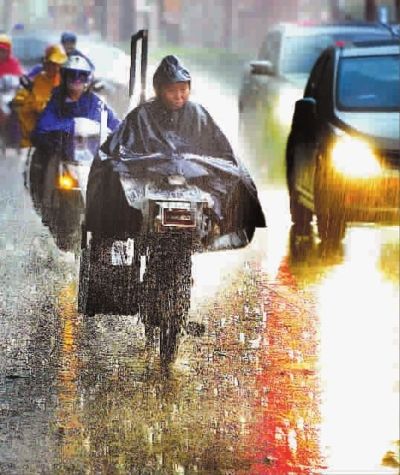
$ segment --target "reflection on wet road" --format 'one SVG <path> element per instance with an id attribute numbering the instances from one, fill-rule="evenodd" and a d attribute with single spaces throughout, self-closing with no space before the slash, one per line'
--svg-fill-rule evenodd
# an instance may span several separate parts
<path id="1" fill-rule="evenodd" d="M 244 250 L 195 256 L 191 318 L 204 321 L 207 330 L 202 337 L 185 336 L 177 359 L 168 378 L 161 373 L 157 351 L 145 345 L 144 330 L 136 316 L 84 318 L 76 312 L 77 265 L 71 257 L 58 251 L 46 229 L 39 222 L 22 187 L 19 160 L 12 155 L 0 162 L 1 213 L 0 352 L 0 473 L 9 474 L 193 474 L 361 474 L 397 473 L 396 455 L 398 435 L 399 229 L 394 227 L 351 226 L 341 249 L 326 251 L 315 236 L 307 240 L 291 234 L 286 191 L 279 188 L 263 188 L 261 195 L 269 227 L 258 231 L 252 244 Z"/>

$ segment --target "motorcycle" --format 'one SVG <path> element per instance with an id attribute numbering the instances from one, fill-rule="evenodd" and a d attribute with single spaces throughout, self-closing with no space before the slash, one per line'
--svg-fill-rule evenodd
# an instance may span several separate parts
<path id="1" fill-rule="evenodd" d="M 240 173 L 237 168 L 221 159 L 186 154 L 173 157 L 154 155 L 130 157 L 125 163 L 108 161 L 109 173 L 104 182 L 111 186 L 113 196 L 117 195 L 113 183 L 120 183 L 121 199 L 114 204 L 107 202 L 110 217 L 104 216 L 105 207 L 100 196 L 95 200 L 103 214 L 98 227 L 88 215 L 82 230 L 82 244 L 79 283 L 78 310 L 84 315 L 93 316 L 98 313 L 107 314 L 139 314 L 147 335 L 152 336 L 155 328 L 159 328 L 160 339 L 159 346 L 162 361 L 168 363 L 173 359 L 179 344 L 179 338 L 185 328 L 190 305 L 191 283 L 191 257 L 195 253 L 243 247 L 250 241 L 244 229 L 237 231 L 233 222 L 230 233 L 225 222 L 221 228 L 221 211 L 226 190 L 220 193 L 219 186 L 225 174 L 230 175 L 232 190 L 238 185 Z M 116 211 L 123 218 L 125 225 L 111 223 Z M 109 195 L 110 191 L 101 187 L 103 193 Z M 107 167 L 107 160 L 102 164 Z"/>
<path id="2" fill-rule="evenodd" d="M 159 349 L 161 362 L 166 365 L 173 361 L 178 348 L 180 335 L 185 331 L 190 304 L 192 277 L 191 257 L 196 253 L 244 247 L 250 242 L 254 230 L 248 218 L 252 211 L 250 203 L 255 194 L 252 183 L 240 165 L 226 159 L 190 154 L 134 154 L 121 148 L 117 157 L 107 156 L 100 150 L 92 165 L 87 192 L 87 203 L 82 231 L 79 278 L 78 311 L 89 318 L 97 314 L 139 315 L 149 341 L 154 341 L 155 334 L 159 333 Z M 144 101 L 145 75 L 147 47 L 147 30 L 142 30 L 132 37 L 132 50 L 130 91 L 131 97 L 135 74 L 137 40 L 142 39 L 142 89 L 139 100 Z"/>
<path id="3" fill-rule="evenodd" d="M 17 117 L 10 106 L 12 100 L 20 84 L 18 76 L 12 75 L 5 75 L 0 78 L 0 147 L 4 156 L 7 147 L 14 147 L 18 146 L 19 140 L 19 126 Z"/>
<path id="4" fill-rule="evenodd" d="M 43 224 L 47 225 L 55 240 L 57 245 L 61 250 L 78 252 L 80 247 L 80 228 L 85 206 L 87 180 L 92 161 L 100 143 L 100 123 L 86 118 L 76 118 L 72 143 L 68 140 L 63 142 L 63 136 L 60 134 L 60 142 L 66 145 L 62 147 L 63 153 L 56 153 L 46 159 L 36 149 L 32 149 L 28 154 L 24 173 L 26 186 L 30 192 L 34 207 L 42 219 Z"/>

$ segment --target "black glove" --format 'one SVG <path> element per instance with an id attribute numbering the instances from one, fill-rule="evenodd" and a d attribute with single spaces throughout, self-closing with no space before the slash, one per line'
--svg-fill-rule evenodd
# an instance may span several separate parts
<path id="1" fill-rule="evenodd" d="M 33 81 L 26 75 L 22 75 L 19 80 L 21 86 L 29 91 L 32 91 L 33 85 Z"/>

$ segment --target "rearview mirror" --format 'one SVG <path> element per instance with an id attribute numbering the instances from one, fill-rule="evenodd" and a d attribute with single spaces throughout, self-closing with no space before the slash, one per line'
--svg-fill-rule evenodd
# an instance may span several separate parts
<path id="1" fill-rule="evenodd" d="M 273 65 L 271 61 L 265 60 L 256 60 L 250 62 L 251 72 L 252 74 L 261 75 L 272 75 L 274 74 L 274 70 Z"/>
<path id="2" fill-rule="evenodd" d="M 296 134 L 300 134 L 307 140 L 313 140 L 313 137 L 315 137 L 315 132 L 317 121 L 316 100 L 311 97 L 306 97 L 296 101 L 295 106 L 292 123 L 292 132 Z"/>

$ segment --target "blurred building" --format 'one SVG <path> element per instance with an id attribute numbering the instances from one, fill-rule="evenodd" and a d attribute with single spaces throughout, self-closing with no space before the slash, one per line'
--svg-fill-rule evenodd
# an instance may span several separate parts
<path id="1" fill-rule="evenodd" d="M 376 18 L 377 10 L 381 9 L 382 18 L 388 21 L 400 21 L 400 0 L 8 0 L 0 0 L 0 29 L 8 31 L 17 23 L 36 26 L 41 25 L 60 30 L 69 29 L 82 33 L 99 32 L 106 39 L 112 42 L 128 41 L 132 33 L 142 28 L 148 28 L 150 41 L 155 45 L 167 42 L 184 46 L 195 47 L 225 48 L 235 51 L 247 51 L 257 49 L 269 26 L 279 21 L 300 22 L 315 22 L 332 20 Z"/>
<path id="2" fill-rule="evenodd" d="M 12 29 L 15 24 L 32 25 L 30 24 L 41 25 L 47 24 L 49 0 L 0 0 L 0 30 L 9 31 Z"/>
<path id="3" fill-rule="evenodd" d="M 162 33 L 167 41 L 185 46 L 196 47 L 225 48 L 235 51 L 246 50 L 253 50 L 258 47 L 269 26 L 278 22 L 324 22 L 336 20 L 350 20 L 377 19 L 377 10 L 382 9 L 383 17 L 389 22 L 399 21 L 400 0 L 244 0 L 203 0 L 194 2 L 190 0 L 160 0 L 161 24 Z"/>
<path id="4" fill-rule="evenodd" d="M 283 1 L 273 0 L 204 0 L 195 3 L 188 0 L 180 0 L 180 32 L 178 36 L 183 45 L 210 47 L 220 47 L 235 50 L 249 50 L 259 45 L 268 27 L 276 22 L 283 21 L 293 22 L 302 21 L 326 21 L 330 15 L 328 0 L 287 0 Z"/>
<path id="5" fill-rule="evenodd" d="M 149 34 L 150 41 L 154 44 L 158 45 L 159 19 L 159 3 L 155 0 L 84 0 L 88 3 L 92 2 L 88 10 L 93 18 L 92 22 L 96 31 L 100 31 L 103 38 L 112 42 L 128 41 L 133 33 L 140 29 L 149 29 L 151 33 Z"/>
<path id="6" fill-rule="evenodd" d="M 137 29 L 148 28 L 151 32 L 150 39 L 157 43 L 159 27 L 159 2 L 155 0 L 0 0 L 0 30 L 9 31 L 16 24 L 22 24 L 27 28 L 41 26 L 49 27 L 55 30 L 71 30 L 82 33 L 100 32 L 103 37 L 112 42 L 126 41 Z"/>

